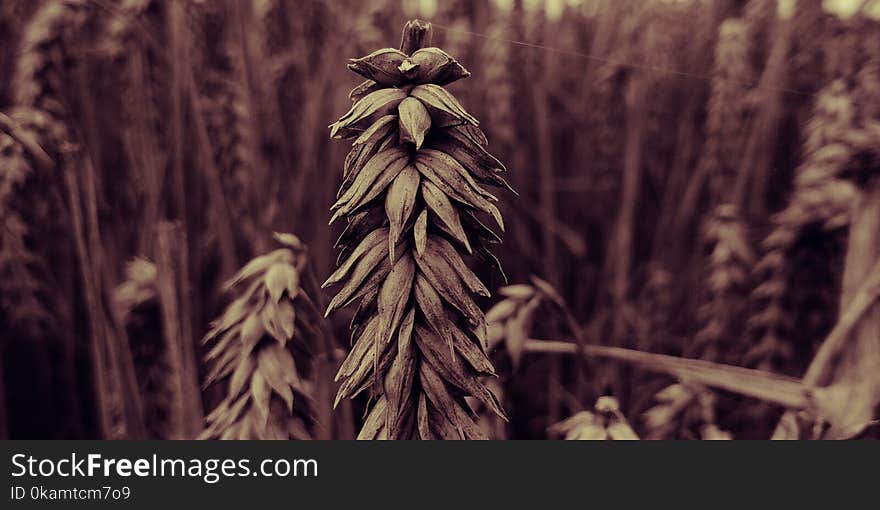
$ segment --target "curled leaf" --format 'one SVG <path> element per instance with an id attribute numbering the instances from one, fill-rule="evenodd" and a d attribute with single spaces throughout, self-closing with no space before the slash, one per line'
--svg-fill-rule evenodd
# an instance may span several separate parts
<path id="1" fill-rule="evenodd" d="M 396 86 L 403 82 L 405 78 L 399 67 L 407 57 L 403 52 L 393 48 L 384 48 L 373 52 L 366 56 L 361 58 L 349 60 L 348 68 L 370 80 L 374 81 L 381 85 Z"/>
<path id="2" fill-rule="evenodd" d="M 445 85 L 466 77 L 470 76 L 469 72 L 451 56 L 443 50 L 433 47 L 419 49 L 411 55 L 410 60 L 413 66 L 411 72 L 406 76 L 416 83 L 432 83 L 438 85 Z"/>
<path id="3" fill-rule="evenodd" d="M 459 125 L 467 123 L 476 126 L 480 123 L 465 110 L 455 97 L 443 88 L 437 85 L 431 84 L 419 85 L 412 89 L 410 96 L 419 99 L 425 106 L 431 114 L 432 124 L 439 127 L 446 127 Z"/>
<path id="4" fill-rule="evenodd" d="M 330 126 L 331 132 L 330 137 L 349 137 L 356 136 L 365 130 L 378 119 L 393 112 L 406 96 L 404 91 L 394 88 L 375 90 L 364 97 L 353 105 L 349 111 L 336 122 Z"/>

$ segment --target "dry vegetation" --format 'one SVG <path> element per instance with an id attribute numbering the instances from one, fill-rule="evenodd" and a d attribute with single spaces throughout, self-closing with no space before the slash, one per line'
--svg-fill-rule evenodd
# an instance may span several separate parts
<path id="1" fill-rule="evenodd" d="M 844 18 L 825 11 L 821 0 L 769 0 L 544 2 L 352 0 L 3 0 L 0 8 L 0 437 L 83 438 L 562 438 L 566 439 L 876 437 L 880 381 L 880 49 L 876 1 L 861 2 L 864 11 Z M 433 22 L 433 41 L 408 38 L 396 50 L 402 26 L 414 16 Z M 501 242 L 491 223 L 507 230 Z"/>

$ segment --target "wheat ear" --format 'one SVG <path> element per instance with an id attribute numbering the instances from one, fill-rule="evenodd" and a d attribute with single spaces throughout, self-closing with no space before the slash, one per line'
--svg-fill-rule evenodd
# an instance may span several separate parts
<path id="1" fill-rule="evenodd" d="M 754 271 L 761 283 L 753 290 L 751 298 L 759 307 L 760 311 L 749 319 L 750 336 L 761 339 L 746 355 L 746 363 L 761 362 L 779 354 L 786 346 L 785 338 L 793 327 L 786 302 L 791 286 L 792 259 L 798 243 L 811 226 L 818 226 L 821 231 L 833 232 L 849 225 L 849 205 L 855 196 L 855 189 L 852 183 L 840 177 L 867 136 L 865 129 L 858 126 L 851 91 L 843 80 L 836 80 L 824 88 L 816 98 L 812 118 L 807 125 L 804 146 L 804 159 L 796 171 L 794 186 L 789 203 L 783 210 L 773 216 L 773 228 L 763 242 L 763 254 Z"/>
<path id="2" fill-rule="evenodd" d="M 313 305 L 300 285 L 300 278 L 305 262 L 305 248 L 295 236 L 288 234 L 276 234 L 276 239 L 285 246 L 251 260 L 228 283 L 226 288 L 236 291 L 237 297 L 214 323 L 203 341 L 211 347 L 205 358 L 213 365 L 206 379 L 206 385 L 222 379 L 229 379 L 225 399 L 207 416 L 207 426 L 200 437 L 210 439 L 309 439 L 311 435 L 308 424 L 311 420 L 311 392 L 308 382 L 301 376 L 292 352 L 311 352 L 310 332 L 315 330 L 304 313 L 297 313 L 297 309 Z"/>
<path id="3" fill-rule="evenodd" d="M 495 372 L 485 353 L 486 321 L 473 296 L 489 297 L 488 290 L 461 258 L 464 251 L 487 263 L 498 263 L 486 245 L 499 239 L 477 216 L 487 213 L 503 228 L 495 197 L 483 186 L 505 186 L 503 165 L 485 150 L 486 142 L 477 122 L 443 86 L 470 75 L 454 58 L 438 48 L 428 47 L 431 25 L 413 20 L 406 25 L 401 50 L 387 48 L 350 61 L 349 68 L 369 79 L 352 92 L 353 107 L 331 127 L 331 137 L 356 138 L 345 164 L 344 177 L 331 222 L 344 216 L 348 224 L 338 243 L 343 261 L 324 285 L 342 284 L 338 293 L 328 306 L 327 313 L 360 300 L 352 324 L 355 345 L 336 376 L 342 381 L 336 401 L 371 389 L 372 403 L 359 439 L 485 439 L 465 398 L 472 395 L 500 416 L 505 416 L 496 398 L 478 378 Z"/>

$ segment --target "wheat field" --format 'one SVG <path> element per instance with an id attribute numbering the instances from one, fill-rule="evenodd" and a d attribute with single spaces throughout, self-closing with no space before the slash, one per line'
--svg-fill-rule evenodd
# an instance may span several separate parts
<path id="1" fill-rule="evenodd" d="M 0 16 L 0 438 L 409 439 L 880 439 L 880 1 L 807 0 L 1 0 Z"/>

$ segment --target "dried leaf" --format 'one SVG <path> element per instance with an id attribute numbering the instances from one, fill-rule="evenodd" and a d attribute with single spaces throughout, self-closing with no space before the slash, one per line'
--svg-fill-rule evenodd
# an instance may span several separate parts
<path id="1" fill-rule="evenodd" d="M 346 157 L 343 169 L 343 181 L 336 195 L 338 199 L 348 190 L 367 162 L 376 154 L 386 141 L 390 139 L 397 124 L 397 115 L 388 115 L 379 119 L 374 123 L 355 140 L 351 150 Z"/>
<path id="2" fill-rule="evenodd" d="M 378 89 L 370 93 L 355 103 L 350 110 L 335 123 L 330 126 L 331 132 L 330 137 L 349 137 L 358 135 L 377 120 L 386 115 L 393 113 L 406 96 L 405 92 L 396 88 Z"/>
<path id="3" fill-rule="evenodd" d="M 427 133 L 431 126 L 431 118 L 429 113 L 420 100 L 409 97 L 402 101 L 398 107 L 399 123 L 399 135 L 401 143 L 413 143 L 417 151 L 421 148 Z"/>
<path id="4" fill-rule="evenodd" d="M 445 127 L 468 123 L 476 126 L 480 124 L 474 117 L 467 113 L 455 97 L 440 86 L 432 84 L 423 84 L 412 89 L 410 96 L 419 99 L 426 107 L 431 114 L 432 120 L 432 124 L 442 128 Z"/>
<path id="5" fill-rule="evenodd" d="M 395 48 L 384 48 L 373 52 L 366 56 L 361 58 L 349 60 L 348 68 L 370 80 L 372 80 L 382 85 L 395 86 L 401 84 L 405 78 L 399 67 L 408 56 Z"/>
<path id="6" fill-rule="evenodd" d="M 473 189 L 458 172 L 447 166 L 431 166 L 437 163 L 435 159 L 425 156 L 420 152 L 417 156 L 414 163 L 419 172 L 438 187 L 446 195 L 462 203 L 478 209 L 491 215 L 502 230 L 504 229 L 503 220 L 499 210 L 483 196 Z"/>
<path id="7" fill-rule="evenodd" d="M 378 399 L 371 410 L 366 419 L 357 438 L 359 440 L 366 440 L 377 439 L 385 428 L 385 419 L 387 403 L 384 396 Z"/>
<path id="8" fill-rule="evenodd" d="M 251 396 L 253 404 L 258 413 L 260 421 L 259 424 L 261 430 L 264 430 L 269 417 L 269 402 L 270 394 L 265 380 L 258 371 L 253 374 L 251 381 Z"/>
<path id="9" fill-rule="evenodd" d="M 438 85 L 445 85 L 466 77 L 470 76 L 469 72 L 451 56 L 443 50 L 433 47 L 418 49 L 409 58 L 413 65 L 411 72 L 407 75 L 414 83 L 432 83 Z"/>
<path id="10" fill-rule="evenodd" d="M 445 229 L 453 238 L 457 240 L 467 249 L 468 253 L 472 253 L 472 249 L 466 235 L 461 223 L 458 211 L 452 204 L 444 192 L 429 180 L 421 180 L 421 194 L 428 209 L 440 219 L 442 225 Z"/>
<path id="11" fill-rule="evenodd" d="M 361 83 L 351 90 L 348 97 L 354 103 L 359 101 L 371 93 L 384 88 L 388 87 L 368 79 Z"/>
<path id="12" fill-rule="evenodd" d="M 390 259 L 395 260 L 394 246 L 398 243 L 403 232 L 404 227 L 409 220 L 414 209 L 420 180 L 419 174 L 412 165 L 407 165 L 393 181 L 386 195 L 385 210 L 390 222 L 390 232 L 388 238 Z"/>
<path id="13" fill-rule="evenodd" d="M 455 409 L 457 405 L 455 401 L 448 391 L 443 381 L 428 364 L 421 363 L 419 367 L 420 383 L 428 398 L 441 413 L 455 428 L 460 438 L 465 439 L 464 433 L 458 419 L 458 414 Z"/>
<path id="14" fill-rule="evenodd" d="M 232 396 L 238 396 L 241 392 L 245 384 L 250 376 L 253 369 L 253 363 L 250 357 L 242 357 L 240 360 L 230 382 L 229 390 L 228 394 Z"/>
<path id="15" fill-rule="evenodd" d="M 435 249 L 429 249 L 426 244 L 426 249 L 415 258 L 421 273 L 430 284 L 442 297 L 446 301 L 463 314 L 473 328 L 484 322 L 484 317 L 481 310 L 472 299 L 470 292 L 466 290 L 460 277 L 446 262 L 434 245 L 431 246 Z"/>
<path id="16" fill-rule="evenodd" d="M 414 228 L 414 236 L 416 252 L 420 255 L 424 253 L 426 245 L 427 233 L 427 210 L 423 209 L 417 218 Z"/>
<path id="17" fill-rule="evenodd" d="M 432 236 L 426 243 L 426 251 L 431 252 L 436 252 L 444 262 L 452 273 L 454 273 L 463 281 L 470 291 L 480 296 L 488 298 L 492 295 L 486 287 L 464 262 L 461 257 L 451 244 L 441 237 Z"/>
<path id="18" fill-rule="evenodd" d="M 351 271 L 354 266 L 366 260 L 366 264 L 372 267 L 379 263 L 384 253 L 384 245 L 388 238 L 389 230 L 384 228 L 379 228 L 369 233 L 359 244 L 344 263 L 339 266 L 322 285 L 322 288 L 338 283 Z"/>
<path id="19" fill-rule="evenodd" d="M 336 211 L 330 221 L 331 225 L 339 217 L 354 211 L 380 194 L 395 177 L 407 166 L 409 157 L 407 153 L 401 149 L 396 148 L 379 152 L 365 164 L 364 169 L 358 174 L 349 190 L 332 206 Z"/>
<path id="20" fill-rule="evenodd" d="M 405 253 L 395 264 L 387 278 L 381 286 L 378 296 L 378 305 L 379 327 L 377 334 L 378 339 L 376 346 L 380 348 L 390 341 L 406 311 L 406 307 L 410 300 L 411 291 L 415 274 L 415 265 L 411 256 Z"/>

